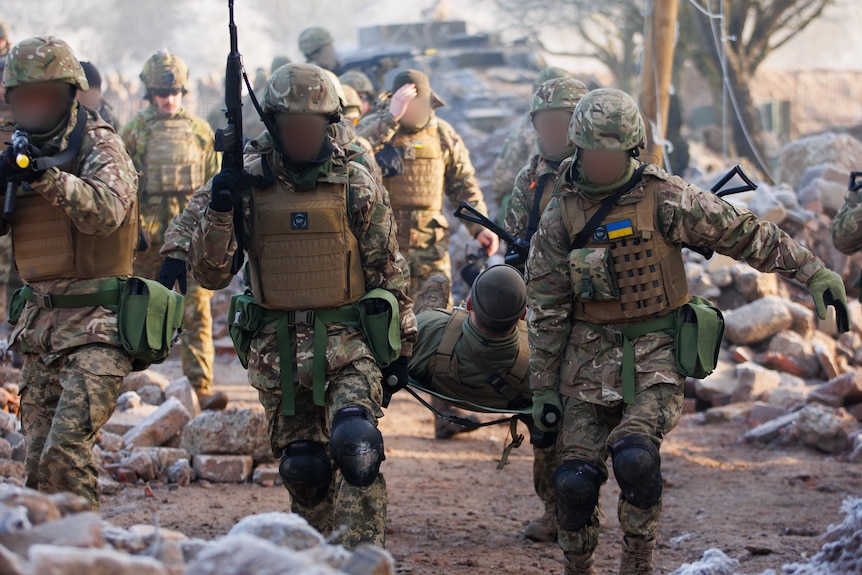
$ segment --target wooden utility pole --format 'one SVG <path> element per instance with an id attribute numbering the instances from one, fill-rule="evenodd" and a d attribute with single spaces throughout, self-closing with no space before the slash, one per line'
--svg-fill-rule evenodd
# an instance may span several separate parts
<path id="1" fill-rule="evenodd" d="M 662 139 L 666 138 L 667 119 L 668 115 L 673 67 L 674 51 L 678 10 L 678 0 L 650 0 L 647 4 L 652 6 L 652 12 L 646 15 L 646 36 L 644 40 L 643 63 L 641 71 L 641 88 L 639 96 L 640 104 L 647 126 L 647 149 L 648 161 L 660 165 L 664 164 L 662 147 L 653 141 L 653 132 Z"/>

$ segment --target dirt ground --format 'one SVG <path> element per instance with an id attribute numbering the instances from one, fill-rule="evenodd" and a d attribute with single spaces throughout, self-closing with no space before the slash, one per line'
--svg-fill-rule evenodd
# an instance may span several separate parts
<path id="1" fill-rule="evenodd" d="M 399 573 L 418 575 L 456 574 L 485 575 L 505 573 L 532 574 L 562 573 L 562 554 L 556 545 L 529 542 L 522 535 L 523 526 L 541 513 L 541 504 L 532 489 L 532 450 L 527 444 L 511 453 L 509 465 L 499 472 L 495 467 L 507 438 L 508 426 L 493 426 L 447 441 L 433 440 L 433 415 L 406 393 L 397 394 L 381 422 L 388 457 L 382 468 L 389 490 L 387 549 L 395 556 Z M 820 537 L 830 523 L 840 523 L 838 508 L 847 495 L 862 496 L 862 468 L 803 448 L 759 448 L 737 442 L 746 427 L 742 422 L 703 426 L 695 416 L 685 416 L 679 427 L 670 434 L 662 448 L 665 488 L 665 507 L 656 559 L 657 573 L 670 573 L 683 563 L 699 559 L 705 549 L 716 547 L 741 560 L 741 572 L 754 574 L 811 556 L 821 547 Z M 267 488 L 251 484 L 221 485 L 198 482 L 187 488 L 153 483 L 151 498 L 142 486 L 129 487 L 116 496 L 102 496 L 102 515 L 121 526 L 154 522 L 154 511 L 162 527 L 181 531 L 190 537 L 210 539 L 223 535 L 241 518 L 252 513 L 289 510 L 289 494 L 280 486 Z M 612 478 L 603 488 L 601 498 L 605 523 L 596 557 L 599 574 L 616 573 L 621 533 L 616 516 L 618 488 Z M 230 393 L 236 407 L 256 407 L 256 395 L 245 383 L 245 373 L 236 362 L 218 358 L 216 386 Z M 159 369 L 172 377 L 180 375 L 178 362 L 170 361 Z"/>

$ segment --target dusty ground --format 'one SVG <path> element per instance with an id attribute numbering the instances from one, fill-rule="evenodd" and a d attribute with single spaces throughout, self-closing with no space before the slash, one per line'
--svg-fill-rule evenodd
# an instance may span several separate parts
<path id="1" fill-rule="evenodd" d="M 399 573 L 486 575 L 504 573 L 533 574 L 562 573 L 561 553 L 555 544 L 535 544 L 522 537 L 522 527 L 542 510 L 532 490 L 530 446 L 515 450 L 506 469 L 497 472 L 496 464 L 506 440 L 507 426 L 490 427 L 450 441 L 433 440 L 432 415 L 406 394 L 396 396 L 381 423 L 388 458 L 382 467 L 390 490 L 387 547 L 396 558 Z M 663 446 L 663 467 L 666 480 L 665 508 L 656 563 L 657 573 L 670 573 L 682 563 L 699 559 L 705 549 L 717 547 L 742 561 L 742 572 L 754 574 L 808 557 L 820 549 L 819 537 L 830 523 L 839 522 L 838 509 L 846 495 L 862 496 L 862 468 L 802 448 L 761 449 L 736 442 L 746 427 L 739 422 L 704 427 L 688 415 Z M 128 488 L 118 496 L 103 497 L 103 514 L 121 526 L 152 522 L 154 509 L 162 527 L 177 529 L 191 537 L 214 538 L 224 534 L 238 519 L 253 513 L 289 509 L 289 494 L 281 487 L 266 488 L 250 484 L 236 485 L 197 484 L 184 488 L 153 484 L 154 497 L 147 497 L 142 486 Z M 615 515 L 618 489 L 612 479 L 603 489 L 601 498 L 606 523 L 596 556 L 599 573 L 616 573 L 620 529 Z M 229 392 L 239 406 L 255 406 L 256 399 L 238 364 L 219 358 L 216 386 Z M 159 368 L 173 378 L 179 374 L 178 362 L 172 361 Z"/>

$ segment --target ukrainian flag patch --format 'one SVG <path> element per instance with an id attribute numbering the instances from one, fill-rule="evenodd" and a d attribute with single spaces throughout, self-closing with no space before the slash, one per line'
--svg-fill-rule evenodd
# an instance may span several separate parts
<path id="1" fill-rule="evenodd" d="M 634 234 L 634 232 L 630 218 L 618 222 L 610 223 L 605 225 L 608 239 L 613 240 Z"/>

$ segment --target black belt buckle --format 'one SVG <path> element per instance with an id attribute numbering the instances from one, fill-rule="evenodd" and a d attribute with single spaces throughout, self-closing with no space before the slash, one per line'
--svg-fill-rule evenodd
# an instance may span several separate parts
<path id="1" fill-rule="evenodd" d="M 53 305 L 52 295 L 39 293 L 34 291 L 33 293 L 34 297 L 34 301 L 35 305 L 41 309 L 46 310 L 52 310 L 54 306 Z"/>
<path id="2" fill-rule="evenodd" d="M 624 335 L 622 331 L 616 330 L 610 327 L 606 326 L 604 327 L 605 337 L 612 341 L 617 345 L 620 346 L 624 344 Z"/>
<path id="3" fill-rule="evenodd" d="M 288 311 L 288 322 L 292 324 L 298 324 L 310 326 L 314 324 L 315 318 L 315 314 L 314 310 L 297 310 L 297 311 Z"/>

